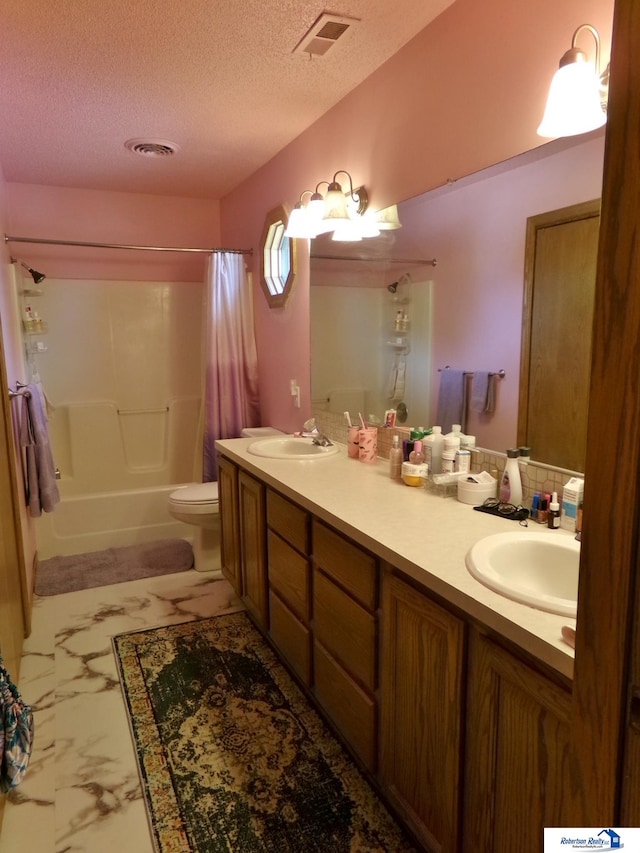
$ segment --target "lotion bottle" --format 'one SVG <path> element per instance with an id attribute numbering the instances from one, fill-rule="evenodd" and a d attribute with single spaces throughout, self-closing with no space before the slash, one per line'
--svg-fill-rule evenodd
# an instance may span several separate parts
<path id="1" fill-rule="evenodd" d="M 501 502 L 513 504 L 517 506 L 522 504 L 522 486 L 518 461 L 519 452 L 518 449 L 507 449 L 507 462 L 501 479 L 499 491 L 499 498 Z"/>
<path id="2" fill-rule="evenodd" d="M 430 474 L 439 474 L 442 470 L 442 454 L 444 447 L 444 439 L 441 426 L 433 426 L 432 433 L 423 437 L 423 451 L 425 455 L 425 461 L 428 465 Z"/>
<path id="3" fill-rule="evenodd" d="M 393 440 L 393 444 L 389 454 L 390 470 L 390 479 L 401 480 L 401 470 L 403 461 L 403 452 L 398 435 L 394 435 Z"/>

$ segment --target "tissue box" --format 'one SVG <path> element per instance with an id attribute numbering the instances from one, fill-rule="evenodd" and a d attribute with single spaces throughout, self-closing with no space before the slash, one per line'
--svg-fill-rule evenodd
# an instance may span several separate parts
<path id="1" fill-rule="evenodd" d="M 458 485 L 457 490 L 458 496 L 458 500 L 463 503 L 478 506 L 482 504 L 486 498 L 495 498 L 497 494 L 497 489 L 498 481 L 487 472 L 479 472 L 481 473 L 462 475 L 458 480 Z"/>
<path id="2" fill-rule="evenodd" d="M 576 531 L 576 525 L 578 508 L 583 499 L 584 483 L 584 479 L 575 477 L 569 480 L 564 486 L 562 499 L 560 523 L 561 528 L 574 532 Z"/>

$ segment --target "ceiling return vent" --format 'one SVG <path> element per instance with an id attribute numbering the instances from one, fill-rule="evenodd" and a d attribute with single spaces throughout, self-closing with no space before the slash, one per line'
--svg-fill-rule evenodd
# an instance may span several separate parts
<path id="1" fill-rule="evenodd" d="M 171 156 L 179 152 L 180 148 L 177 144 L 163 139 L 133 138 L 125 141 L 125 148 L 134 153 L 142 156 L 156 158 Z"/>
<path id="2" fill-rule="evenodd" d="M 323 55 L 353 26 L 360 21 L 357 19 L 340 16 L 329 13 L 322 13 L 295 47 L 293 53 L 306 54 L 310 57 Z"/>

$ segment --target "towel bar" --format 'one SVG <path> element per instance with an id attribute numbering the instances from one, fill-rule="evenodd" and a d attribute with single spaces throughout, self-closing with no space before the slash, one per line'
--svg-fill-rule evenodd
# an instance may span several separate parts
<path id="1" fill-rule="evenodd" d="M 161 408 L 137 409 L 118 409 L 117 412 L 120 415 L 142 414 L 161 413 L 169 412 L 169 408 L 170 407 L 166 406 Z"/>
<path id="2" fill-rule="evenodd" d="M 506 372 L 503 368 L 498 371 L 494 372 L 489 372 L 491 373 L 488 375 L 497 376 L 500 378 L 504 378 L 506 376 Z M 466 376 L 473 376 L 474 371 L 463 371 Z M 450 369 L 450 365 L 446 365 L 445 368 L 438 368 L 438 372 L 443 372 L 441 371 Z"/>
<path id="3" fill-rule="evenodd" d="M 8 393 L 10 399 L 23 396 L 26 397 L 30 397 L 30 393 L 27 389 L 26 385 L 20 382 L 16 382 L 16 390 L 9 388 Z"/>

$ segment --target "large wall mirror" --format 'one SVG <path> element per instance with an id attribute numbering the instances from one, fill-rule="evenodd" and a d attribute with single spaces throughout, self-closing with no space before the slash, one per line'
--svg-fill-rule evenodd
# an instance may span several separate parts
<path id="1" fill-rule="evenodd" d="M 347 411 L 383 418 L 384 411 L 402 402 L 407 408 L 407 426 L 435 424 L 441 371 L 447 368 L 504 374 L 496 384 L 493 412 L 468 410 L 466 431 L 476 436 L 478 446 L 500 451 L 525 442 L 518 430 L 521 366 L 525 313 L 525 263 L 527 224 L 532 217 L 600 198 L 605 134 L 602 130 L 587 135 L 551 142 L 525 154 L 396 205 L 402 228 L 382 232 L 379 237 L 348 244 L 332 242 L 328 234 L 311 241 L 311 390 L 314 410 Z M 535 446 L 535 420 L 549 418 L 549 411 L 531 411 L 526 415 L 532 427 L 532 457 L 542 462 L 583 471 L 583 465 L 557 454 Z M 591 328 L 555 317 L 565 341 L 590 339 Z M 567 364 L 557 364 L 546 380 L 561 391 L 571 380 Z M 558 271 L 554 287 L 563 288 L 562 271 Z M 576 422 L 576 435 L 584 428 Z"/>

